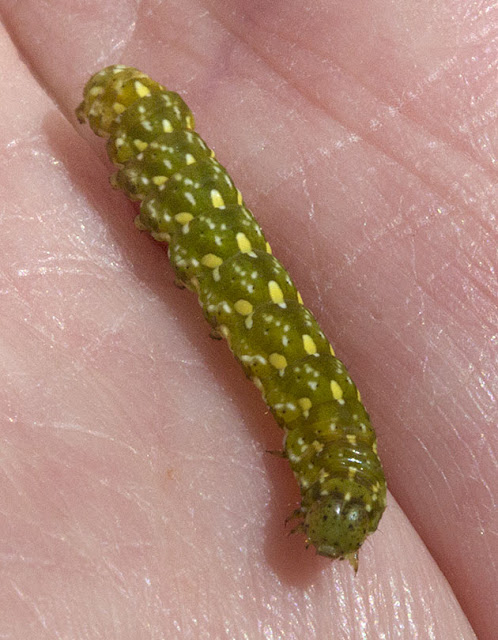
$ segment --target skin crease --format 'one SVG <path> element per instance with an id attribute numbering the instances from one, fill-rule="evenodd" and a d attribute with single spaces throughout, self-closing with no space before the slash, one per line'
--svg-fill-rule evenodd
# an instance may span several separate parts
<path id="1" fill-rule="evenodd" d="M 466 2 L 389 3 L 316 3 L 305 13 L 299 1 L 269 3 L 221 2 L 97 3 L 92 6 L 65 0 L 44 5 L 3 1 L 1 134 L 2 334 L 0 534 L 3 579 L 0 588 L 0 638 L 49 638 L 473 638 L 468 619 L 480 639 L 491 640 L 497 626 L 496 411 L 490 384 L 496 376 L 495 254 L 496 124 L 496 56 L 489 36 L 498 19 L 491 3 L 469 8 Z M 104 145 L 73 118 L 86 79 L 97 69 L 117 61 L 135 65 L 184 96 L 196 116 L 197 128 L 226 166 L 359 387 L 373 421 L 393 498 L 379 528 L 362 549 L 357 577 L 346 563 L 331 563 L 304 550 L 302 537 L 284 537 L 283 521 L 297 504 L 298 492 L 287 465 L 264 451 L 278 448 L 282 435 L 225 347 L 206 338 L 208 330 L 193 296 L 175 289 L 165 252 L 132 225 L 134 207 L 108 187 Z"/>

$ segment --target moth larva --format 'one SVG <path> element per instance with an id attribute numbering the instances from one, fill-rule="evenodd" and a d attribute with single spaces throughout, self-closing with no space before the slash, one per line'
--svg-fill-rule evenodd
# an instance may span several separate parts
<path id="1" fill-rule="evenodd" d="M 262 231 L 224 167 L 194 130 L 194 117 L 179 95 L 169 91 L 136 69 L 119 65 L 107 67 L 93 76 L 84 89 L 84 99 L 76 112 L 81 123 L 87 119 L 95 133 L 106 138 L 109 156 L 119 169 L 110 182 L 141 203 L 137 226 L 150 232 L 158 241 L 169 243 L 169 255 L 178 281 L 197 294 L 207 320 L 218 334 L 226 338 L 233 353 L 250 379 L 255 383 L 285 434 L 284 451 L 300 486 L 302 502 L 295 515 L 301 521 L 297 527 L 322 556 L 348 559 L 356 569 L 359 549 L 368 535 L 375 531 L 386 505 L 386 483 L 377 451 L 375 434 L 356 387 L 309 310 L 305 306 L 287 271 L 271 253 Z"/>

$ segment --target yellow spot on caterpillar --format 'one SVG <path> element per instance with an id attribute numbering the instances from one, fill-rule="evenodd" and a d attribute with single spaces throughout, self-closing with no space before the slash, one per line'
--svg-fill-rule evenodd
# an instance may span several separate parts
<path id="1" fill-rule="evenodd" d="M 321 468 L 319 472 L 319 482 L 322 483 L 328 478 L 330 474 L 327 472 L 322 468 Z"/>
<path id="2" fill-rule="evenodd" d="M 332 346 L 332 345 L 329 344 L 329 347 L 331 355 L 335 356 L 335 352 Z"/>
<path id="3" fill-rule="evenodd" d="M 213 207 L 218 208 L 224 207 L 225 204 L 223 199 L 221 195 L 218 190 L 214 189 L 212 189 L 210 194 Z"/>
<path id="4" fill-rule="evenodd" d="M 205 254 L 201 259 L 201 263 L 205 266 L 209 268 L 213 269 L 220 266 L 221 265 L 223 261 L 221 257 L 214 255 L 216 254 L 208 253 L 210 254 Z"/>
<path id="5" fill-rule="evenodd" d="M 276 304 L 282 304 L 284 300 L 283 293 L 280 287 L 276 281 L 272 280 L 268 284 L 268 288 L 271 300 Z"/>
<path id="6" fill-rule="evenodd" d="M 137 95 L 141 98 L 142 98 L 151 94 L 150 89 L 141 82 L 137 80 L 134 84 Z"/>
<path id="7" fill-rule="evenodd" d="M 182 225 L 188 224 L 194 217 L 191 213 L 187 212 L 181 212 L 177 214 L 174 217 L 177 222 Z"/>
<path id="8" fill-rule="evenodd" d="M 310 410 L 312 406 L 312 404 L 311 400 L 307 397 L 302 397 L 297 401 L 303 412 L 306 412 Z"/>
<path id="9" fill-rule="evenodd" d="M 339 384 L 334 380 L 330 381 L 330 386 L 332 394 L 335 400 L 339 400 L 342 399 L 343 395 L 343 391 Z"/>
<path id="10" fill-rule="evenodd" d="M 298 300 L 299 304 L 303 304 L 303 300 L 301 295 L 299 291 L 297 291 L 297 302 Z"/>
<path id="11" fill-rule="evenodd" d="M 126 108 L 122 103 L 116 102 L 115 102 L 112 107 L 114 112 L 118 114 L 120 114 L 124 112 Z"/>
<path id="12" fill-rule="evenodd" d="M 312 443 L 312 446 L 318 454 L 319 453 L 324 449 L 324 447 L 323 443 L 319 442 L 318 440 L 314 440 Z"/>
<path id="13" fill-rule="evenodd" d="M 344 497 L 344 501 L 347 502 L 349 502 L 350 501 L 352 496 L 350 492 L 347 492 Z"/>
<path id="14" fill-rule="evenodd" d="M 138 139 L 135 139 L 133 143 L 137 148 L 139 151 L 143 151 L 148 147 L 148 143 Z"/>
<path id="15" fill-rule="evenodd" d="M 271 255 L 272 254 L 272 250 L 270 245 L 267 241 L 266 244 L 266 252 Z"/>
<path id="16" fill-rule="evenodd" d="M 243 197 L 240 191 L 237 188 L 237 204 L 242 205 L 243 203 Z"/>
<path id="17" fill-rule="evenodd" d="M 195 157 L 192 154 L 188 153 L 187 153 L 185 157 L 186 164 L 189 165 L 194 164 L 196 161 Z"/>
<path id="18" fill-rule="evenodd" d="M 347 434 L 346 438 L 350 444 L 355 445 L 357 444 L 357 439 L 356 435 L 350 435 L 352 434 L 348 435 Z"/>
<path id="19" fill-rule="evenodd" d="M 365 510 L 368 512 L 371 512 L 372 510 L 372 505 L 369 503 L 368 502 L 365 506 Z"/>
<path id="20" fill-rule="evenodd" d="M 157 175 L 159 176 L 154 176 L 152 179 L 153 183 L 157 186 L 160 186 L 166 183 L 168 179 L 167 176 L 161 176 Z"/>
<path id="21" fill-rule="evenodd" d="M 190 114 L 189 113 L 186 117 L 186 125 L 188 129 L 194 129 L 194 127 L 195 125 L 193 116 Z"/>
<path id="22" fill-rule="evenodd" d="M 360 403 L 361 401 L 361 395 L 359 390 L 357 388 L 357 398 Z"/>
<path id="23" fill-rule="evenodd" d="M 257 377 L 253 377 L 251 380 L 261 393 L 262 391 L 263 393 L 263 386 L 260 379 Z"/>
<path id="24" fill-rule="evenodd" d="M 372 445 L 372 451 L 376 454 L 378 453 L 377 448 L 377 443 L 375 440 L 374 443 Z"/>
<path id="25" fill-rule="evenodd" d="M 163 130 L 165 133 L 169 133 L 173 131 L 173 127 L 171 123 L 168 119 L 163 119 L 162 122 L 162 126 Z"/>
<path id="26" fill-rule="evenodd" d="M 251 314 L 253 310 L 253 305 L 248 301 L 243 299 L 239 299 L 239 300 L 235 302 L 234 307 L 235 309 L 240 315 L 247 316 Z"/>
<path id="27" fill-rule="evenodd" d="M 354 479 L 357 473 L 357 468 L 350 466 L 348 468 L 348 475 L 349 479 Z"/>
<path id="28" fill-rule="evenodd" d="M 269 357 L 269 361 L 272 366 L 279 370 L 285 369 L 287 365 L 287 362 L 286 357 L 278 353 L 272 353 Z"/>
<path id="29" fill-rule="evenodd" d="M 316 353 L 317 352 L 317 348 L 315 343 L 311 336 L 307 334 L 302 334 L 302 338 L 304 349 L 307 354 L 312 355 Z"/>
<path id="30" fill-rule="evenodd" d="M 252 251 L 252 247 L 251 243 L 245 234 L 241 232 L 240 232 L 236 234 L 236 239 L 239 250 L 243 253 L 248 253 Z"/>

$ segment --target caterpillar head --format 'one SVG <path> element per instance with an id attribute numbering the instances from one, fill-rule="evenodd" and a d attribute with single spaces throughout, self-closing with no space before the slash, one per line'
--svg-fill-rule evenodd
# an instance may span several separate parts
<path id="1" fill-rule="evenodd" d="M 344 497 L 336 495 L 329 495 L 316 500 L 311 504 L 304 517 L 304 527 L 309 543 L 315 546 L 318 554 L 332 559 L 347 558 L 356 571 L 358 566 L 357 553 L 365 538 L 371 530 L 371 515 L 367 510 L 365 504 L 358 501 L 345 501 Z"/>

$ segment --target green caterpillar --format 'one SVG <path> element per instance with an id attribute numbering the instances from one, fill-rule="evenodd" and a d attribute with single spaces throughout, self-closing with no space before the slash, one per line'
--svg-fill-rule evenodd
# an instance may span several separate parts
<path id="1" fill-rule="evenodd" d="M 142 204 L 135 224 L 159 241 L 169 243 L 169 256 L 179 283 L 197 293 L 205 316 L 216 335 L 224 337 L 247 375 L 259 389 L 285 435 L 284 452 L 299 483 L 302 499 L 300 508 L 292 515 L 300 520 L 295 530 L 302 532 L 321 556 L 346 559 L 357 569 L 359 549 L 368 535 L 375 531 L 386 505 L 386 482 L 377 452 L 376 437 L 357 390 L 343 364 L 335 357 L 333 349 L 310 311 L 306 308 L 287 271 L 273 255 L 263 233 L 223 166 L 194 130 L 194 117 L 182 99 L 136 69 L 115 65 L 96 73 L 86 85 L 82 104 L 76 109 L 79 121 L 88 120 L 95 133 L 107 139 L 108 156 L 120 169 L 111 177 L 111 184 Z"/>

